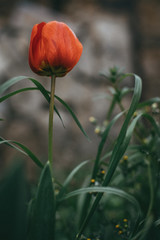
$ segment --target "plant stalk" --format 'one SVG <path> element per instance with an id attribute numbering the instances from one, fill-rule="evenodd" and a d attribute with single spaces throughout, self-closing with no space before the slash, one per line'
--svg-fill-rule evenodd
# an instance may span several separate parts
<path id="1" fill-rule="evenodd" d="M 52 75 L 51 78 L 51 93 L 50 97 L 49 114 L 49 120 L 48 137 L 48 160 L 50 164 L 51 170 L 53 166 L 53 123 L 54 107 L 54 102 L 55 86 L 55 82 L 56 78 L 55 75 Z"/>

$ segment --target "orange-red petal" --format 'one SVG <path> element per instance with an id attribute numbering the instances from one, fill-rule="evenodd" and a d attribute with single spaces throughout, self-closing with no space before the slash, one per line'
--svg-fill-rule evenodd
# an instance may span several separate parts
<path id="1" fill-rule="evenodd" d="M 29 62 L 31 69 L 35 72 L 40 75 L 44 75 L 49 76 L 53 74 L 57 76 L 63 76 L 69 72 L 78 62 L 82 53 L 83 48 L 81 44 L 76 36 L 73 32 L 65 23 L 54 21 L 47 23 L 43 22 L 34 26 L 32 31 L 30 44 L 29 55 Z"/>

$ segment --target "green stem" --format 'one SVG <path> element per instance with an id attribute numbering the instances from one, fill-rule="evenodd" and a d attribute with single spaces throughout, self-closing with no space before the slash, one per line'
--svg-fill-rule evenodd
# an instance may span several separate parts
<path id="1" fill-rule="evenodd" d="M 51 93 L 50 98 L 49 115 L 49 120 L 48 137 L 48 158 L 50 165 L 50 166 L 52 170 L 53 160 L 53 123 L 54 107 L 54 101 L 55 85 L 55 80 L 56 78 L 54 74 L 52 77 L 51 75 Z"/>
<path id="2" fill-rule="evenodd" d="M 124 116 L 126 117 L 126 114 L 125 109 L 121 102 L 122 101 L 118 102 L 118 104 L 122 112 L 124 112 Z"/>
<path id="3" fill-rule="evenodd" d="M 114 95 L 109 109 L 107 113 L 106 120 L 109 121 L 112 113 L 114 109 L 116 103 L 116 99 Z"/>
<path id="4" fill-rule="evenodd" d="M 115 83 L 114 88 L 118 97 L 117 100 L 117 102 L 119 106 L 121 111 L 124 112 L 124 117 L 126 117 L 126 114 L 125 109 L 122 103 L 120 98 L 119 98 L 121 90 L 120 91 Z"/>

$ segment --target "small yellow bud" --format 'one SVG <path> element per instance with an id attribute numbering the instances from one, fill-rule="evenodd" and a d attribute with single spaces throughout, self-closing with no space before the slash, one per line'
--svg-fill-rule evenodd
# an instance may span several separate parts
<path id="1" fill-rule="evenodd" d="M 96 134 L 99 134 L 101 131 L 100 127 L 97 126 L 94 131 Z"/>
<path id="2" fill-rule="evenodd" d="M 134 112 L 133 117 L 135 118 L 137 116 L 137 112 Z"/>
<path id="3" fill-rule="evenodd" d="M 91 116 L 89 119 L 89 122 L 94 123 L 96 123 L 97 122 L 95 118 L 96 117 Z"/>
<path id="4" fill-rule="evenodd" d="M 128 160 L 128 156 L 126 155 L 124 155 L 123 158 L 123 160 L 126 160 L 124 161 Z"/>
<path id="5" fill-rule="evenodd" d="M 95 179 L 91 179 L 91 183 L 95 183 Z"/>
<path id="6" fill-rule="evenodd" d="M 120 235 L 124 232 L 121 230 L 119 230 L 118 233 Z"/>
<path id="7" fill-rule="evenodd" d="M 101 170 L 101 174 L 105 174 L 105 170 Z"/>
<path id="8" fill-rule="evenodd" d="M 120 226 L 118 223 L 115 227 L 115 228 L 119 228 Z"/>
<path id="9" fill-rule="evenodd" d="M 126 219 L 123 219 L 123 222 L 128 222 L 128 219 L 124 218 Z"/>

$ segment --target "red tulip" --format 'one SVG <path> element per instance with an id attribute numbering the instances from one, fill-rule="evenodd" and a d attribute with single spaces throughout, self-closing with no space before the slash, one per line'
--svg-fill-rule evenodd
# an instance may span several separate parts
<path id="1" fill-rule="evenodd" d="M 71 29 L 64 23 L 55 21 L 52 21 L 47 23 L 43 22 L 34 26 L 32 30 L 29 51 L 29 64 L 32 70 L 39 75 L 48 76 L 54 75 L 60 77 L 64 76 L 76 65 L 79 60 L 82 53 L 83 48 L 81 43 Z"/>

